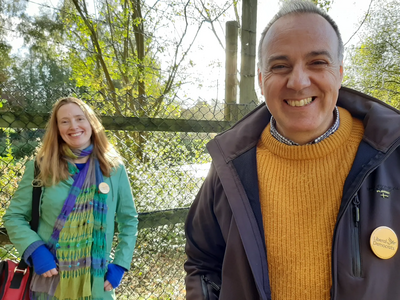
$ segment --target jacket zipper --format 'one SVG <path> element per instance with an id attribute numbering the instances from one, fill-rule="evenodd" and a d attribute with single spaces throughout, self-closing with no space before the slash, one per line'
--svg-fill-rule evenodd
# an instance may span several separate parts
<path id="1" fill-rule="evenodd" d="M 211 299 L 209 294 L 207 286 L 209 285 L 215 290 L 216 294 L 219 294 L 220 288 L 217 284 L 209 279 L 204 275 L 201 275 L 201 280 L 203 295 L 205 300 L 207 300 Z"/>
<path id="2" fill-rule="evenodd" d="M 360 248 L 359 233 L 360 211 L 359 207 L 360 205 L 360 201 L 358 196 L 357 193 L 353 199 L 353 214 L 354 226 L 352 229 L 353 234 L 352 235 L 353 240 L 352 241 L 352 259 L 353 275 L 356 277 L 361 277 L 361 261 Z"/>
<path id="3" fill-rule="evenodd" d="M 338 219 L 335 226 L 333 239 L 332 252 L 332 271 L 331 269 L 332 275 L 332 279 L 331 300 L 336 300 L 336 296 L 333 289 L 336 283 L 335 282 L 336 280 L 333 266 L 334 264 L 334 256 L 333 258 L 334 253 L 333 250 L 336 237 L 336 231 L 339 223 L 345 212 L 349 208 L 351 201 L 350 199 L 347 203 L 346 207 L 340 212 L 339 213 Z M 376 168 L 382 161 L 383 160 L 379 160 L 379 163 L 377 163 L 368 170 L 364 175 L 362 179 L 358 185 L 357 186 L 355 190 L 356 191 L 353 197 L 353 199 L 356 197 L 358 192 L 364 181 Z"/>
<path id="4" fill-rule="evenodd" d="M 395 151 L 400 144 L 400 138 L 399 138 L 392 144 L 387 152 L 380 158 L 375 162 L 373 166 L 370 167 L 365 173 L 362 179 L 355 189 L 354 188 L 355 192 L 354 198 L 357 194 L 357 193 L 361 187 L 366 178 L 388 157 Z M 348 201 L 347 204 L 344 209 L 340 212 L 335 226 L 333 239 L 332 252 L 332 287 L 336 285 L 336 280 L 333 266 L 334 262 L 333 251 L 336 238 L 336 231 L 339 223 L 346 210 L 348 209 L 351 201 Z M 333 289 L 331 291 L 331 300 L 335 300 L 336 296 Z"/>

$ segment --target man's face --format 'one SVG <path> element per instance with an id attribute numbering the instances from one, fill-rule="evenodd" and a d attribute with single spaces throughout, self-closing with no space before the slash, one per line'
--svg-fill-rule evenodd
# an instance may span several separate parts
<path id="1" fill-rule="evenodd" d="M 334 119 L 333 111 L 337 101 L 338 93 L 343 76 L 343 68 L 338 56 L 338 39 L 334 30 L 328 22 L 318 14 L 288 15 L 279 19 L 271 26 L 264 39 L 262 49 L 261 65 L 258 71 L 259 84 L 267 105 L 270 111 L 276 120 L 278 133 L 300 144 L 304 144 L 320 136 L 332 126 Z"/>

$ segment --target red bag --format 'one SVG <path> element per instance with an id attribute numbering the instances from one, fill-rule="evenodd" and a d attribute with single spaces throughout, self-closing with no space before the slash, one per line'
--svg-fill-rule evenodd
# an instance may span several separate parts
<path id="1" fill-rule="evenodd" d="M 30 285 L 32 273 L 30 268 L 21 257 L 21 261 L 17 263 L 11 260 L 5 260 L 0 262 L 0 300 L 30 300 Z M 32 219 L 30 223 L 31 229 L 37 232 L 39 220 L 39 212 L 40 200 L 42 192 L 42 188 L 36 181 L 40 172 L 39 168 L 35 159 L 34 166 L 35 166 L 34 173 L 34 179 L 32 183 L 33 188 L 32 193 Z"/>
<path id="2" fill-rule="evenodd" d="M 30 288 L 31 274 L 30 269 L 23 260 L 19 264 L 11 260 L 0 261 L 0 300 L 30 300 L 29 286 Z"/>

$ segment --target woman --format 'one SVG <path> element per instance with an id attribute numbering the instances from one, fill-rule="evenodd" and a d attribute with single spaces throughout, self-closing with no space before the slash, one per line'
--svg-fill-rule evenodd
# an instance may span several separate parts
<path id="1" fill-rule="evenodd" d="M 115 299 L 114 289 L 119 285 L 125 270 L 129 270 L 137 234 L 137 215 L 127 174 L 120 157 L 108 141 L 103 127 L 91 108 L 79 99 L 70 97 L 58 100 L 55 104 L 43 140 L 43 145 L 39 151 L 36 160 L 40 170 L 38 179 L 43 185 L 38 232 L 32 231 L 27 221 L 31 219 L 32 180 L 34 179 L 34 161 L 28 163 L 23 177 L 4 217 L 4 222 L 11 241 L 28 264 L 33 265 L 34 273 L 30 287 L 32 299 L 51 299 L 55 300 L 68 299 Z M 114 252 L 114 259 L 110 262 L 110 255 L 114 232 L 114 216 L 118 224 L 118 244 Z"/>

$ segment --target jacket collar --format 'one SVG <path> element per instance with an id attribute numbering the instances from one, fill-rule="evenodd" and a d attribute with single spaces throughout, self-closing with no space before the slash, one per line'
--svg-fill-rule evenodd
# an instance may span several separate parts
<path id="1" fill-rule="evenodd" d="M 400 132 L 399 128 L 400 122 L 400 111 L 385 103 L 377 99 L 354 90 L 348 88 L 342 87 L 339 94 L 338 105 L 344 108 L 350 112 L 352 116 L 362 120 L 364 125 L 365 130 L 363 140 L 376 149 L 385 153 L 400 137 Z"/>
<path id="2" fill-rule="evenodd" d="M 377 99 L 343 86 L 339 91 L 339 95 L 337 105 L 344 108 L 350 112 L 352 116 L 362 120 L 364 125 L 365 130 L 363 139 L 374 148 L 385 153 L 400 137 L 400 132 L 399 128 L 400 122 L 400 111 Z M 271 115 L 264 102 L 238 122 L 232 127 L 226 131 L 218 135 L 209 143 L 217 143 L 219 149 L 226 163 L 234 159 L 257 145 L 260 136 L 264 129 L 270 121 Z"/>

